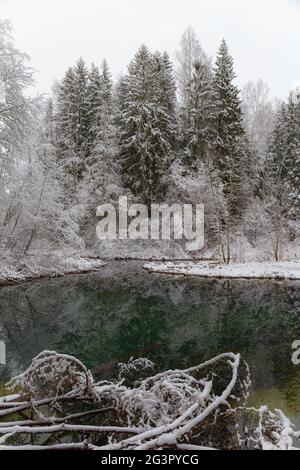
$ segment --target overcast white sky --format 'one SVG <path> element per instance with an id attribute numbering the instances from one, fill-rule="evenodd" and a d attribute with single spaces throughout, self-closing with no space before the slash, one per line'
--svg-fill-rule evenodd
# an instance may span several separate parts
<path id="1" fill-rule="evenodd" d="M 214 58 L 221 39 L 225 37 L 234 58 L 239 87 L 244 85 L 248 80 L 264 79 L 269 85 L 273 96 L 285 98 L 294 83 L 300 83 L 300 0 L 0 0 L 0 17 L 11 19 L 17 47 L 30 55 L 32 66 L 37 69 L 37 88 L 39 92 L 49 92 L 54 79 L 61 79 L 68 66 L 73 65 L 80 55 L 88 62 L 100 63 L 104 57 L 108 60 L 112 72 L 115 77 L 122 72 L 126 72 L 127 65 L 140 44 L 144 42 L 151 50 L 167 50 L 173 59 L 183 31 L 191 24 L 197 34 L 205 51 Z"/>

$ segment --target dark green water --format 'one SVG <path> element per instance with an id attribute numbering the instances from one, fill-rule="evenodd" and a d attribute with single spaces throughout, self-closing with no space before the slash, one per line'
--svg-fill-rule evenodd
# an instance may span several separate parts
<path id="1" fill-rule="evenodd" d="M 240 352 L 248 362 L 251 370 L 254 389 L 251 400 L 256 405 L 264 403 L 282 408 L 300 428 L 300 367 L 291 363 L 291 344 L 296 339 L 300 339 L 300 282 L 237 281 L 204 280 L 197 278 L 186 278 L 145 273 L 140 263 L 116 262 L 105 266 L 101 272 L 88 275 L 72 276 L 54 280 L 46 280 L 0 289 L 0 339 L 5 341 L 7 349 L 7 367 L 0 366 L 0 381 L 4 382 L 10 376 L 23 370 L 42 349 L 49 349 L 75 355 L 85 362 L 97 375 L 108 377 L 114 375 L 117 362 L 125 362 L 131 357 L 147 357 L 156 362 L 158 369 L 189 366 L 203 361 L 219 353 L 229 351 Z"/>

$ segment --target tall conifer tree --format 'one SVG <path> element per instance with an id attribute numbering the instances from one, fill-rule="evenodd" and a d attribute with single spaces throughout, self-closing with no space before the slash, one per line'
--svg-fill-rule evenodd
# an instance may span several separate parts
<path id="1" fill-rule="evenodd" d="M 228 211 L 230 218 L 238 215 L 245 204 L 245 183 L 246 177 L 250 170 L 249 155 L 250 151 L 243 126 L 242 117 L 241 102 L 239 96 L 239 91 L 234 83 L 235 75 L 233 67 L 233 60 L 230 54 L 225 40 L 223 40 L 219 49 L 216 62 L 215 75 L 216 115 L 217 113 L 215 140 L 214 144 L 216 153 L 216 166 L 219 170 L 220 177 L 223 182 L 225 195 L 227 195 L 228 203 Z"/>
<path id="2" fill-rule="evenodd" d="M 152 55 L 143 44 L 135 56 L 129 67 L 128 74 L 122 82 L 121 114 L 119 118 L 121 129 L 121 147 L 120 151 L 122 164 L 122 172 L 125 183 L 130 189 L 146 203 L 157 200 L 162 199 L 165 192 L 166 182 L 166 175 L 170 160 L 174 135 L 174 85 L 169 61 L 166 55 Z"/>

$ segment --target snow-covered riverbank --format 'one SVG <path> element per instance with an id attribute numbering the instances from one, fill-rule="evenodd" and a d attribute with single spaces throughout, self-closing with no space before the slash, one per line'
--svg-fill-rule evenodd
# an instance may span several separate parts
<path id="1" fill-rule="evenodd" d="M 19 282 L 46 277 L 57 277 L 69 274 L 76 274 L 90 272 L 98 270 L 105 264 L 102 260 L 90 258 L 70 253 L 53 252 L 37 256 L 35 255 L 25 257 L 19 260 L 2 257 L 0 267 L 0 286 L 11 283 Z"/>
<path id="2" fill-rule="evenodd" d="M 230 278 L 253 279 L 291 279 L 300 280 L 300 261 L 290 262 L 292 261 L 285 261 L 283 262 L 251 262 L 243 264 L 232 264 L 228 265 L 211 262 L 205 262 L 195 263 L 191 262 L 185 263 L 180 263 L 176 264 L 171 262 L 159 263 L 147 263 L 143 268 L 151 272 L 190 276 L 195 276 L 217 278 Z"/>
<path id="3" fill-rule="evenodd" d="M 300 280 L 300 261 L 264 262 L 233 263 L 228 265 L 219 263 L 215 261 L 201 261 L 197 262 L 187 261 L 181 262 L 161 261 L 157 261 L 144 264 L 144 269 L 150 272 L 174 275 L 195 276 L 207 278 L 250 279 L 276 279 L 281 280 L 285 279 Z M 18 261 L 17 260 L 3 259 L 0 268 L 0 286 L 5 284 L 16 283 L 46 277 L 58 277 L 70 274 L 76 274 L 92 272 L 101 269 L 106 263 L 100 259 L 72 254 L 65 254 L 58 252 L 51 252 L 53 253 L 37 256 L 28 256 Z"/>

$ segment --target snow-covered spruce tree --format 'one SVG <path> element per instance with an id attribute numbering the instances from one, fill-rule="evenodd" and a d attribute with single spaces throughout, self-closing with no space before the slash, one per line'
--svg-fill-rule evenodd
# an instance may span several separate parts
<path id="1" fill-rule="evenodd" d="M 99 204 L 111 202 L 123 193 L 121 180 L 117 166 L 117 155 L 118 151 L 117 142 L 117 130 L 115 120 L 116 110 L 112 79 L 107 63 L 104 59 L 100 70 L 93 64 L 89 74 L 88 89 L 89 113 L 89 132 L 90 152 L 86 162 L 86 171 L 80 186 L 81 188 L 80 195 L 85 208 L 85 214 L 81 226 L 82 228 L 81 233 L 87 245 L 95 245 L 96 208 Z"/>
<path id="2" fill-rule="evenodd" d="M 288 198 L 290 206 L 290 215 L 292 219 L 297 219 L 300 215 L 300 90 L 298 89 L 290 94 L 287 105 L 288 124 L 287 125 L 289 132 L 286 151 L 287 167 Z"/>
<path id="3" fill-rule="evenodd" d="M 155 116 L 159 124 L 160 138 L 156 140 L 157 148 L 157 152 L 163 154 L 166 150 L 168 154 L 170 149 L 174 148 L 177 138 L 176 105 L 176 89 L 175 80 L 173 74 L 173 67 L 167 52 L 162 53 L 157 52 L 153 55 L 154 65 L 154 70 L 155 76 L 154 89 L 157 108 L 155 112 Z"/>
<path id="4" fill-rule="evenodd" d="M 161 200 L 165 194 L 166 176 L 172 150 L 172 142 L 174 138 L 174 117 L 172 100 L 175 100 L 174 91 L 174 84 L 167 56 L 152 55 L 145 45 L 142 45 L 129 66 L 128 75 L 123 79 L 119 121 L 120 125 L 120 155 L 123 179 L 126 186 L 146 204 L 156 200 Z"/>
<path id="5" fill-rule="evenodd" d="M 217 122 L 216 123 L 216 136 L 214 144 L 215 150 L 215 164 L 223 184 L 224 192 L 227 202 L 226 212 L 224 213 L 223 222 L 226 232 L 226 261 L 229 262 L 231 257 L 230 249 L 232 228 L 238 221 L 246 205 L 249 193 L 250 160 L 251 154 L 249 144 L 243 126 L 242 117 L 241 102 L 239 96 L 239 91 L 233 82 L 235 77 L 233 66 L 233 60 L 229 53 L 225 40 L 223 40 L 219 49 L 216 62 L 215 73 L 215 92 L 217 100 L 216 105 Z"/>
<path id="6" fill-rule="evenodd" d="M 229 53 L 230 52 L 224 39 L 220 46 L 216 62 L 215 73 L 216 112 L 218 117 L 217 124 L 215 145 L 216 151 L 216 164 L 220 171 L 220 173 L 225 185 L 225 190 L 229 193 L 235 190 L 237 194 L 241 191 L 241 183 L 246 170 L 249 166 L 248 157 L 246 150 L 246 141 L 242 118 L 241 101 L 239 97 L 239 91 L 233 82 L 235 78 L 235 74 L 233 68 L 233 60 Z"/>
<path id="7" fill-rule="evenodd" d="M 88 75 L 87 88 L 88 117 L 89 125 L 88 131 L 89 135 L 89 141 L 93 142 L 96 138 L 99 126 L 99 120 L 100 112 L 102 104 L 102 91 L 100 71 L 98 67 L 93 63 L 92 63 L 90 71 Z"/>
<path id="8" fill-rule="evenodd" d="M 297 146 L 293 152 L 293 166 L 290 168 L 288 177 L 289 183 L 289 199 L 292 205 L 291 212 L 293 219 L 299 219 L 300 211 L 300 141 Z"/>
<path id="9" fill-rule="evenodd" d="M 90 222 L 90 217 L 95 215 L 95 209 L 99 203 L 110 202 L 112 194 L 115 192 L 119 180 L 116 168 L 117 144 L 117 134 L 115 120 L 115 106 L 113 92 L 113 86 L 108 66 L 104 60 L 101 67 L 101 72 L 93 65 L 89 81 L 89 89 L 92 91 L 88 98 L 91 100 L 90 111 L 90 139 L 91 145 L 90 154 L 87 160 L 87 170 L 83 182 L 83 190 L 86 203 L 88 222 Z"/>
<path id="10" fill-rule="evenodd" d="M 89 112 L 88 89 L 88 71 L 82 58 L 80 58 L 74 67 L 70 67 L 67 71 L 64 78 L 61 83 L 58 97 L 57 108 L 57 128 L 59 151 L 58 155 L 60 162 L 64 168 L 67 176 L 65 183 L 66 192 L 73 198 L 77 198 L 77 190 L 78 182 L 83 178 L 86 168 L 86 161 L 90 152 L 89 129 Z"/>
<path id="11" fill-rule="evenodd" d="M 114 121 L 114 103 L 111 78 L 107 64 L 104 60 L 101 70 L 93 64 L 89 72 L 83 60 L 79 59 L 75 67 L 69 68 L 59 88 L 59 92 L 56 101 L 56 112 L 55 116 L 57 143 L 57 167 L 59 171 L 60 184 L 63 189 L 64 209 L 76 225 L 80 227 L 79 233 L 86 241 L 91 238 L 91 217 L 95 216 L 95 210 L 98 204 L 110 200 L 111 187 L 116 183 L 117 177 L 115 169 L 116 143 L 116 131 Z"/>
<path id="12" fill-rule="evenodd" d="M 88 159 L 87 175 L 86 182 L 91 198 L 100 202 L 109 200 L 109 184 L 113 183 L 114 179 L 117 149 L 116 146 L 116 137 L 115 116 L 113 92 L 113 84 L 107 63 L 104 59 L 101 69 L 101 73 L 94 65 L 92 68 L 89 79 L 89 88 L 90 112 L 89 116 L 90 122 L 90 129 L 89 127 L 91 145 L 90 152 Z"/>
<path id="13" fill-rule="evenodd" d="M 190 105 L 189 118 L 190 123 L 185 132 L 184 139 L 186 151 L 186 157 L 188 165 L 193 168 L 197 166 L 198 161 L 205 161 L 208 152 L 212 147 L 215 139 L 216 105 L 216 100 L 212 70 L 208 66 L 207 61 L 203 61 L 197 60 L 193 65 L 191 81 L 189 85 L 189 101 Z"/>
<path id="14" fill-rule="evenodd" d="M 298 101 L 294 99 L 294 95 L 291 94 L 287 103 L 282 103 L 278 111 L 276 118 L 276 125 L 271 137 L 268 152 L 266 166 L 266 178 L 264 188 L 264 195 L 267 208 L 274 231 L 273 251 L 275 259 L 278 260 L 282 255 L 282 243 L 284 234 L 284 230 L 288 227 L 288 221 L 298 221 L 300 212 L 300 162 L 299 158 L 300 148 L 300 105 Z M 290 238 L 293 239 L 296 235 L 293 229 Z"/>

